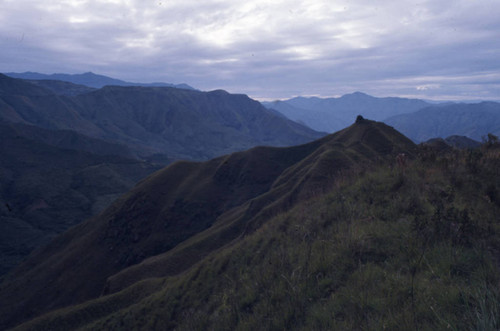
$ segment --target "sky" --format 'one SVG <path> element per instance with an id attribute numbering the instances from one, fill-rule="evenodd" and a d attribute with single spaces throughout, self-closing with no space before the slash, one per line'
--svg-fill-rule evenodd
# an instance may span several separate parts
<path id="1" fill-rule="evenodd" d="M 81 73 L 88 71 L 133 82 L 152 82 L 185 83 L 201 90 L 224 89 L 232 93 L 243 93 L 259 100 L 287 99 L 296 96 L 332 97 L 359 91 L 376 96 L 395 96 L 442 100 L 500 100 L 500 0 L 431 0 L 427 1 L 385 0 L 176 0 L 0 0 L 0 72 Z"/>

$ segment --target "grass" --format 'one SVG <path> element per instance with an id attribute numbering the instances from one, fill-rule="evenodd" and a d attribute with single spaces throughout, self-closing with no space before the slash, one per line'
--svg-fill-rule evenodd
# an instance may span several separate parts
<path id="1" fill-rule="evenodd" d="M 382 165 L 371 171 L 356 175 L 342 176 L 330 192 L 304 202 L 274 218 L 236 244 L 214 253 L 181 275 L 164 279 L 164 285 L 150 295 L 140 298 L 97 319 L 79 321 L 77 325 L 85 329 L 256 330 L 326 330 L 330 329 L 349 330 L 426 330 L 449 329 L 496 330 L 500 325 L 499 285 L 500 216 L 500 155 L 497 143 L 475 151 L 454 151 L 443 156 L 422 147 L 419 156 L 404 169 Z M 62 311 L 49 314 L 21 327 L 43 327 L 56 318 L 63 320 L 75 312 Z M 97 303 L 92 301 L 83 305 L 88 309 Z M 98 304 L 105 304 L 108 299 L 104 296 Z"/>

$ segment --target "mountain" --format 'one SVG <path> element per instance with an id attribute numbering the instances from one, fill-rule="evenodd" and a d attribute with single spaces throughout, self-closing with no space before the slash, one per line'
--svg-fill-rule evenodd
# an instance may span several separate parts
<path id="1" fill-rule="evenodd" d="M 478 148 L 481 144 L 480 142 L 469 138 L 464 136 L 454 135 L 453 135 L 444 139 L 445 142 L 451 146 L 455 148 L 461 149 L 472 148 Z"/>
<path id="2" fill-rule="evenodd" d="M 363 330 L 367 329 L 412 330 L 496 330 L 500 322 L 498 307 L 500 272 L 498 254 L 500 250 L 498 217 L 500 210 L 499 142 L 488 143 L 475 150 L 452 150 L 448 153 L 417 146 L 388 126 L 358 118 L 355 124 L 342 131 L 305 145 L 287 148 L 261 147 L 201 163 L 179 162 L 151 176 L 98 217 L 72 229 L 35 254 L 22 266 L 5 278 L 0 289 L 0 319 L 2 327 L 17 324 L 16 330 L 207 330 Z M 176 233 L 189 237 L 168 251 L 147 258 L 142 252 L 151 251 L 150 240 L 156 241 L 159 251 L 164 243 L 159 237 L 164 236 L 172 243 Z M 93 299 L 85 301 L 82 292 L 103 285 L 101 294 L 96 288 Z M 209 217 L 217 218 L 206 230 L 193 229 Z M 407 152 L 406 162 L 396 164 L 394 155 Z M 142 262 L 119 268 L 120 263 L 133 262 L 134 258 Z M 65 306 L 62 297 L 81 304 Z M 42 314 L 58 305 L 66 307 Z M 106 279 L 106 274 L 122 269 Z M 39 316 L 22 324 L 29 316 Z"/>
<path id="3" fill-rule="evenodd" d="M 4 75 L 14 78 L 30 80 L 40 80 L 61 81 L 68 82 L 79 85 L 82 85 L 93 88 L 101 88 L 108 85 L 119 86 L 133 86 L 166 87 L 170 87 L 195 90 L 194 88 L 186 84 L 155 83 L 136 83 L 128 82 L 89 72 L 81 74 L 66 74 L 58 73 L 49 75 L 33 72 L 15 73 L 11 72 Z"/>
<path id="4" fill-rule="evenodd" d="M 453 148 L 464 149 L 470 149 L 477 148 L 482 145 L 480 142 L 476 141 L 464 136 L 453 135 L 446 138 L 445 139 L 441 138 L 433 138 L 423 143 L 425 145 L 432 146 L 437 149 L 441 150 L 445 150 L 445 149 L 449 150 Z"/>
<path id="5" fill-rule="evenodd" d="M 136 182 L 162 167 L 161 166 L 135 160 L 128 156 L 128 151 L 122 147 L 82 136 L 70 131 L 53 131 L 17 124 L 0 124 L 0 200 L 0 276 L 23 260 L 32 250 L 48 242 L 56 235 L 98 213 L 120 195 L 132 188 Z"/>
<path id="6" fill-rule="evenodd" d="M 205 159 L 258 145 L 284 146 L 297 144 L 309 141 L 322 135 L 296 123 L 279 117 L 245 95 L 233 95 L 221 90 L 203 92 L 168 88 L 116 87 L 106 87 L 94 92 L 76 97 L 84 110 L 83 116 L 104 129 L 111 136 L 130 145 L 137 144 L 142 148 L 147 148 L 179 158 Z"/>
<path id="7" fill-rule="evenodd" d="M 122 87 L 107 87 L 100 89 L 91 89 L 60 81 L 44 81 L 40 84 L 0 75 L 0 126 L 3 136 L 2 152 L 4 157 L 3 170 L 0 174 L 2 211 L 9 220 L 3 223 L 5 236 L 1 241 L 5 246 L 0 257 L 0 275 L 17 263 L 33 249 L 69 227 L 93 215 L 107 204 L 134 185 L 136 181 L 178 158 L 195 159 L 207 159 L 213 156 L 262 144 L 291 145 L 309 141 L 322 135 L 272 113 L 246 96 L 237 96 L 221 91 L 207 93 L 170 88 Z M 42 208 L 29 209 L 37 200 Z M 79 93 L 65 93 L 72 89 Z M 137 158 L 151 162 L 137 162 Z M 97 186 L 95 190 L 88 189 L 93 185 Z M 94 176 L 98 183 L 92 184 Z M 86 187 L 79 187 L 81 181 Z M 54 93 L 58 89 L 64 93 Z"/>
<path id="8" fill-rule="evenodd" d="M 28 82 L 24 80 L 11 78 L 0 74 L 0 121 L 38 126 L 47 129 L 72 130 L 92 137 L 103 136 L 102 130 L 92 123 L 82 118 L 78 111 L 78 105 L 69 97 L 57 95 L 48 89 Z"/>
<path id="9" fill-rule="evenodd" d="M 86 93 L 71 96 L 65 95 L 58 95 L 46 88 L 22 80 L 0 75 L 0 120 L 37 126 L 48 129 L 71 130 L 87 136 L 125 145 L 136 155 L 143 158 L 156 154 L 166 154 L 168 158 L 179 159 L 206 159 L 259 145 L 289 146 L 313 140 L 324 135 L 277 115 L 245 95 L 236 95 L 221 91 L 204 92 L 166 87 L 136 87 L 108 86 Z"/>
<path id="10" fill-rule="evenodd" d="M 392 126 L 416 142 L 420 142 L 439 137 L 444 138 L 453 135 L 459 135 L 480 141 L 489 133 L 496 135 L 500 135 L 500 103 L 492 102 L 482 102 L 474 104 L 452 104 L 448 105 L 427 107 L 414 113 L 399 115 L 385 119 L 384 122 Z"/>
<path id="11" fill-rule="evenodd" d="M 307 144 L 284 148 L 259 147 L 201 162 L 178 161 L 148 177 L 99 215 L 76 226 L 33 254 L 6 277 L 0 286 L 0 327 L 12 326 L 51 310 L 95 299 L 104 294 L 106 298 L 115 297 L 134 284 L 147 284 L 148 279 L 178 275 L 188 270 L 204 259 L 239 242 L 257 231 L 265 231 L 267 221 L 309 199 L 322 194 L 336 183 L 340 183 L 350 173 L 360 172 L 382 162 L 391 162 L 397 154 L 404 152 L 410 158 L 416 156 L 416 147 L 411 141 L 383 123 L 374 122 L 358 117 L 355 124 L 343 130 Z M 15 296 L 17 301 L 7 300 Z"/>
<path id="12" fill-rule="evenodd" d="M 383 98 L 376 98 L 360 92 L 345 95 L 339 98 L 296 97 L 288 100 L 269 102 L 262 102 L 266 107 L 274 109 L 280 112 L 292 120 L 302 123 L 316 130 L 326 132 L 334 132 L 348 125 L 352 119 L 358 114 L 377 120 L 382 120 L 386 118 L 397 114 L 410 113 L 430 105 L 424 101 L 416 99 L 394 98 L 396 97 Z"/>

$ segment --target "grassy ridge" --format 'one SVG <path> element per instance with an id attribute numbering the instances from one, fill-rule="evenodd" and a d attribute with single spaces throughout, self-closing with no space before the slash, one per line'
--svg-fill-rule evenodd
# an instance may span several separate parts
<path id="1" fill-rule="evenodd" d="M 402 151 L 414 155 L 416 147 L 410 140 L 386 125 L 361 118 L 348 128 L 308 144 L 286 148 L 261 147 L 204 162 L 177 162 L 149 177 L 119 199 L 102 213 L 54 239 L 49 245 L 33 254 L 23 263 L 10 273 L 0 285 L 0 328 L 8 328 L 53 310 L 95 299 L 101 295 L 117 292 L 143 279 L 173 276 L 186 270 L 212 252 L 241 239 L 258 228 L 277 214 L 288 210 L 305 199 L 325 191 L 337 179 L 339 172 L 360 167 L 372 169 L 376 163 L 386 162 Z M 22 298 L 15 302 L 9 301 L 12 296 Z"/>
<path id="2" fill-rule="evenodd" d="M 419 157 L 402 170 L 383 164 L 372 171 L 342 175 L 328 193 L 317 196 L 274 218 L 233 246 L 213 253 L 188 271 L 175 277 L 144 281 L 115 294 L 49 314 L 22 325 L 18 329 L 175 329 L 180 330 L 207 329 L 230 330 L 281 329 L 422 329 L 498 329 L 500 325 L 499 261 L 500 243 L 500 147 L 494 143 L 479 149 L 453 152 L 438 156 L 433 150 L 422 148 Z M 145 284 L 155 284 L 139 296 L 134 291 Z M 104 313 L 92 314 L 99 306 Z"/>

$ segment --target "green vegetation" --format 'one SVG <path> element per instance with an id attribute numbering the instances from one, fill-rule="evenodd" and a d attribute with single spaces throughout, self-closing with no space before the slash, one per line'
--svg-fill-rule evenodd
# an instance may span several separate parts
<path id="1" fill-rule="evenodd" d="M 372 170 L 340 175 L 328 193 L 316 196 L 275 217 L 254 232 L 224 249 L 216 251 L 184 273 L 174 277 L 143 281 L 120 292 L 46 315 L 22 325 L 19 329 L 99 329 L 254 330 L 258 329 L 283 330 L 359 329 L 364 330 L 427 330 L 448 329 L 494 330 L 500 328 L 499 258 L 500 252 L 500 147 L 496 140 L 480 149 L 459 151 L 454 150 L 443 155 L 423 146 L 418 157 L 410 161 L 404 169 L 382 164 Z"/>

